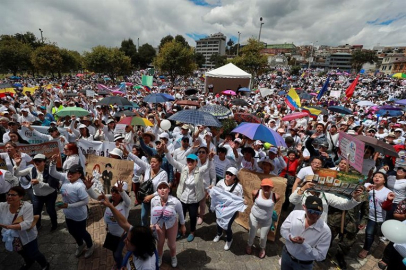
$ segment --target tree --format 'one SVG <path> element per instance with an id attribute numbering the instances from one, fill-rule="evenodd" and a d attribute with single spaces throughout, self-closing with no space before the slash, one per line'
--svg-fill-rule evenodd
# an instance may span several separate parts
<path id="1" fill-rule="evenodd" d="M 127 40 L 123 40 L 121 43 L 120 51 L 124 52 L 124 54 L 130 58 L 132 66 L 135 67 L 139 66 L 139 56 L 137 52 L 137 48 L 132 39 L 130 38 Z"/>
<path id="2" fill-rule="evenodd" d="M 215 68 L 221 67 L 221 66 L 225 65 L 227 61 L 227 57 L 224 55 L 224 56 L 217 54 L 219 53 L 215 53 L 211 55 L 209 59 L 210 62 L 215 65 Z"/>
<path id="3" fill-rule="evenodd" d="M 159 47 L 158 46 L 159 52 L 160 52 L 162 48 L 165 44 L 174 40 L 173 36 L 169 35 L 166 36 L 161 39 Z"/>
<path id="4" fill-rule="evenodd" d="M 33 53 L 31 57 L 31 62 L 36 69 L 45 73 L 50 72 L 53 76 L 55 71 L 56 72 L 60 73 L 63 67 L 63 59 L 60 50 L 57 46 L 53 45 L 43 45 L 45 46 L 38 47 Z"/>
<path id="5" fill-rule="evenodd" d="M 70 72 L 79 70 L 82 65 L 81 64 L 81 58 L 80 54 L 76 51 L 73 51 L 65 49 L 60 49 L 60 54 L 62 58 L 62 64 L 59 69 L 58 72 L 59 77 L 61 77 L 63 71 L 64 72 Z"/>
<path id="6" fill-rule="evenodd" d="M 180 43 L 184 46 L 189 48 L 190 47 L 188 43 L 182 35 L 176 35 L 175 37 L 175 41 L 179 42 Z"/>
<path id="7" fill-rule="evenodd" d="M 352 55 L 352 61 L 351 59 L 352 64 L 352 68 L 356 70 L 357 73 L 361 70 L 363 65 L 366 63 L 368 63 L 373 64 L 378 62 L 378 57 L 376 53 L 374 51 L 370 50 L 356 50 Z"/>
<path id="8" fill-rule="evenodd" d="M 17 33 L 13 36 L 19 41 L 30 46 L 31 48 L 35 50 L 37 48 L 43 45 L 41 41 L 37 39 L 35 35 L 31 32 L 27 32 L 24 34 Z"/>
<path id="9" fill-rule="evenodd" d="M 6 72 L 10 71 L 15 75 L 20 71 L 29 68 L 30 64 L 30 59 L 32 51 L 30 46 L 19 41 L 15 37 L 11 36 L 0 36 L 0 69 Z"/>
<path id="10" fill-rule="evenodd" d="M 99 73 L 106 73 L 110 76 L 112 80 L 115 80 L 115 76 L 118 75 L 124 74 L 130 71 L 131 67 L 131 59 L 127 56 L 121 51 L 117 48 L 108 48 L 104 46 L 99 46 L 92 48 L 92 52 L 84 52 L 84 63 L 86 68 L 92 71 Z"/>
<path id="11" fill-rule="evenodd" d="M 174 40 L 165 44 L 164 44 L 155 60 L 155 65 L 159 68 L 161 72 L 168 72 L 173 82 L 177 75 L 188 75 L 192 73 L 197 67 L 195 63 L 194 52 L 192 49 L 184 46 L 180 43 Z"/>
<path id="12" fill-rule="evenodd" d="M 204 67 L 203 66 L 206 62 L 205 56 L 201 53 L 195 53 L 194 56 L 196 65 L 200 68 Z"/>
<path id="13" fill-rule="evenodd" d="M 139 63 L 139 67 L 144 69 L 148 67 L 153 61 L 156 55 L 156 50 L 149 44 L 147 43 L 140 46 L 138 55 Z"/>
<path id="14" fill-rule="evenodd" d="M 268 64 L 267 57 L 259 52 L 264 48 L 262 43 L 258 42 L 256 39 L 250 38 L 247 45 L 241 48 L 241 56 L 238 56 L 232 60 L 235 65 L 246 71 L 250 73 L 255 77 L 261 74 L 267 70 Z"/>

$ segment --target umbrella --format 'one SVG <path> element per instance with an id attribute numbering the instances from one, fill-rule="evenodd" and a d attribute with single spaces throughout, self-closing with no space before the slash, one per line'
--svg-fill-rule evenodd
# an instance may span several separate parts
<path id="1" fill-rule="evenodd" d="M 286 95 L 286 91 L 281 91 L 277 93 L 279 94 L 277 95 Z"/>
<path id="2" fill-rule="evenodd" d="M 231 115 L 231 111 L 227 108 L 223 106 L 219 105 L 205 105 L 198 110 L 201 111 L 209 113 L 216 117 L 218 119 L 224 119 Z"/>
<path id="3" fill-rule="evenodd" d="M 238 91 L 241 92 L 251 92 L 251 90 L 250 89 L 246 87 L 241 87 L 243 88 L 239 88 Z"/>
<path id="4" fill-rule="evenodd" d="M 303 93 L 302 93 L 298 96 L 302 99 L 309 100 L 313 98 L 314 97 L 310 94 L 305 92 Z"/>
<path id="5" fill-rule="evenodd" d="M 104 91 L 100 91 L 96 93 L 98 94 L 96 95 L 109 95 L 112 93 L 110 92 Z"/>
<path id="6" fill-rule="evenodd" d="M 12 80 L 18 80 L 22 78 L 18 76 L 12 76 L 8 78 Z"/>
<path id="7" fill-rule="evenodd" d="M 73 116 L 79 117 L 86 116 L 90 114 L 88 111 L 80 107 L 66 107 L 56 113 L 57 116 L 60 117 L 70 116 L 75 115 Z"/>
<path id="8" fill-rule="evenodd" d="M 230 132 L 239 133 L 253 140 L 260 140 L 266 142 L 268 142 L 275 146 L 282 146 L 287 147 L 285 142 L 281 135 L 280 135 L 275 131 L 269 128 L 262 124 L 250 123 L 242 123 Z"/>
<path id="9" fill-rule="evenodd" d="M 191 100 L 195 100 L 196 101 L 200 99 L 198 97 L 193 95 L 194 96 L 190 96 L 189 99 Z"/>
<path id="10" fill-rule="evenodd" d="M 117 95 L 124 95 L 126 94 L 122 92 L 117 90 L 112 91 L 112 94 Z"/>
<path id="11" fill-rule="evenodd" d="M 169 101 L 170 99 L 168 97 L 161 93 L 154 93 L 144 97 L 144 102 L 151 103 L 159 103 Z M 171 96 L 173 99 L 170 100 L 173 100 L 175 99 Z"/>
<path id="12" fill-rule="evenodd" d="M 365 100 L 366 101 L 360 101 L 356 104 L 359 106 L 373 106 L 377 105 L 373 103 L 373 102 Z"/>
<path id="13" fill-rule="evenodd" d="M 216 127 L 221 127 L 222 125 L 217 119 L 217 118 L 210 114 L 202 111 L 196 110 L 183 110 L 169 117 L 168 120 L 178 121 L 182 123 L 197 125 L 211 126 Z"/>
<path id="14" fill-rule="evenodd" d="M 154 124 L 147 119 L 145 118 L 143 118 L 136 116 L 132 117 L 126 117 L 120 120 L 121 121 L 117 124 L 122 124 L 138 126 L 153 126 Z"/>
<path id="15" fill-rule="evenodd" d="M 294 112 L 296 113 L 289 114 L 283 117 L 282 120 L 285 121 L 289 121 L 293 120 L 298 119 L 309 116 L 310 115 L 306 112 Z"/>
<path id="16" fill-rule="evenodd" d="M 234 105 L 241 106 L 249 106 L 249 103 L 242 99 L 235 99 L 230 102 Z"/>
<path id="17" fill-rule="evenodd" d="M 386 110 L 394 111 L 398 111 L 402 110 L 402 108 L 389 105 L 385 105 L 378 107 L 379 110 L 383 110 L 388 111 Z"/>
<path id="18" fill-rule="evenodd" d="M 136 113 L 133 112 L 129 110 L 122 110 L 124 111 L 120 111 L 115 114 L 114 117 L 120 117 L 124 115 L 127 116 L 136 116 Z"/>
<path id="19" fill-rule="evenodd" d="M 259 90 L 261 94 L 262 97 L 267 97 L 265 96 L 271 95 L 273 94 L 273 90 L 272 90 L 268 88 L 260 88 L 260 90 Z"/>
<path id="20" fill-rule="evenodd" d="M 319 93 L 310 93 L 310 95 L 315 96 L 319 95 L 317 94 Z"/>
<path id="21" fill-rule="evenodd" d="M 246 113 L 236 113 L 234 114 L 234 118 L 237 122 L 242 123 L 240 122 L 257 123 L 259 124 L 262 123 L 261 119 L 252 114 Z"/>
<path id="22" fill-rule="evenodd" d="M 353 112 L 349 109 L 342 106 L 331 106 L 327 108 L 329 109 L 328 110 L 338 113 L 343 114 L 352 114 Z"/>
<path id="23" fill-rule="evenodd" d="M 166 99 L 167 97 L 169 101 L 173 101 L 176 99 L 174 97 L 166 93 L 162 93 L 162 95 L 166 97 Z"/>
<path id="24" fill-rule="evenodd" d="M 143 87 L 139 85 L 137 85 L 132 88 L 136 89 L 143 89 Z"/>
<path id="25" fill-rule="evenodd" d="M 385 155 L 394 156 L 394 157 L 398 157 L 398 153 L 396 151 L 393 146 L 386 143 L 373 137 L 367 136 L 359 135 L 354 137 L 356 138 L 368 145 L 372 146 L 375 150 L 377 152 L 379 152 Z"/>
<path id="26" fill-rule="evenodd" d="M 20 83 L 14 83 L 13 86 L 16 87 L 22 87 L 24 86 Z"/>
<path id="27" fill-rule="evenodd" d="M 220 92 L 224 95 L 230 95 L 234 96 L 237 94 L 232 90 L 227 90 Z"/>
<path id="28" fill-rule="evenodd" d="M 198 93 L 198 90 L 194 88 L 189 88 L 184 91 L 185 95 L 192 95 Z"/>
<path id="29" fill-rule="evenodd" d="M 85 75 L 83 74 L 79 73 L 75 75 L 78 77 L 83 77 Z"/>
<path id="30" fill-rule="evenodd" d="M 175 105 L 188 106 L 195 106 L 200 107 L 200 103 L 196 101 L 186 100 L 181 100 L 177 101 L 174 103 Z"/>
<path id="31" fill-rule="evenodd" d="M 102 99 L 102 100 L 97 103 L 99 105 L 112 105 L 116 104 L 120 106 L 124 106 L 127 105 L 132 106 L 132 103 L 125 98 L 118 96 L 112 96 L 110 97 L 106 97 Z M 100 96 L 100 93 L 99 94 Z"/>
<path id="32" fill-rule="evenodd" d="M 380 110 L 375 113 L 378 114 L 382 116 L 399 116 L 403 115 L 403 111 L 402 110 L 398 111 L 400 110 Z"/>
<path id="33" fill-rule="evenodd" d="M 406 78 L 406 74 L 404 73 L 396 73 L 391 76 L 394 78 L 402 79 L 400 78 Z"/>
<path id="34" fill-rule="evenodd" d="M 406 99 L 402 99 L 404 100 L 398 100 L 394 102 L 397 103 L 395 104 L 406 105 Z"/>

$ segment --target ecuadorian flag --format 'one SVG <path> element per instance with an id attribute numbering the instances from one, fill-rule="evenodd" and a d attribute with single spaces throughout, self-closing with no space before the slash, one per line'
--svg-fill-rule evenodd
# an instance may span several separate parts
<path id="1" fill-rule="evenodd" d="M 300 98 L 294 88 L 291 88 L 289 91 L 287 96 L 285 100 L 286 104 L 288 105 L 291 110 L 295 110 L 297 108 L 301 107 Z"/>

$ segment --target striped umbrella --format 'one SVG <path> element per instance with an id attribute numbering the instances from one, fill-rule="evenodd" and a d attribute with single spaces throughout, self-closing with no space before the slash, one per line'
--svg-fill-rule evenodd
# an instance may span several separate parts
<path id="1" fill-rule="evenodd" d="M 118 124 L 132 125 L 137 126 L 153 126 L 153 123 L 148 120 L 148 119 L 135 116 L 136 117 L 126 117 L 120 120 L 120 121 Z"/>
<path id="2" fill-rule="evenodd" d="M 222 125 L 217 119 L 217 118 L 210 114 L 209 113 L 197 110 L 183 110 L 169 117 L 168 120 L 178 121 L 182 123 L 197 125 L 212 126 L 217 127 L 221 127 Z"/>

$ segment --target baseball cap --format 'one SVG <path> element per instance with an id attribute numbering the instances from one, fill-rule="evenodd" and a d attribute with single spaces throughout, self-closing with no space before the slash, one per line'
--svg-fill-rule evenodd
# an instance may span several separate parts
<path id="1" fill-rule="evenodd" d="M 233 175 L 237 175 L 238 171 L 235 167 L 230 167 L 225 171 L 228 172 L 229 172 L 233 174 Z"/>
<path id="2" fill-rule="evenodd" d="M 79 129 L 83 128 L 87 128 L 88 127 L 84 124 L 80 124 L 82 125 L 79 125 L 78 129 L 79 127 Z"/>
<path id="3" fill-rule="evenodd" d="M 164 132 L 160 134 L 159 137 L 160 138 L 164 138 L 169 139 L 169 134 L 165 132 Z"/>
<path id="4" fill-rule="evenodd" d="M 43 154 L 36 154 L 33 159 L 34 160 L 45 160 L 46 158 L 47 157 Z"/>
<path id="5" fill-rule="evenodd" d="M 107 124 L 112 123 L 114 123 L 114 120 L 112 119 L 108 119 L 110 120 L 107 120 L 106 124 L 107 122 Z"/>
<path id="6" fill-rule="evenodd" d="M 68 173 L 74 173 L 78 172 L 82 174 L 83 175 L 84 175 L 83 171 L 83 167 L 77 164 L 73 165 L 69 168 Z"/>
<path id="7" fill-rule="evenodd" d="M 199 158 L 194 154 L 190 154 L 185 158 L 188 159 L 196 160 Z"/>
<path id="8" fill-rule="evenodd" d="M 257 145 L 263 145 L 263 144 L 260 140 L 256 140 L 254 144 Z"/>
<path id="9" fill-rule="evenodd" d="M 278 150 L 277 148 L 273 147 L 272 146 L 269 150 L 269 152 L 274 153 L 272 154 L 277 154 Z"/>
<path id="10" fill-rule="evenodd" d="M 322 200 L 319 198 L 315 196 L 309 196 L 306 198 L 305 205 L 307 209 L 309 209 L 319 211 L 323 211 L 323 207 Z"/>
<path id="11" fill-rule="evenodd" d="M 160 181 L 157 186 L 157 188 L 162 185 L 167 185 L 165 186 L 169 187 L 169 183 L 166 181 Z"/>
<path id="12" fill-rule="evenodd" d="M 233 141 L 238 143 L 241 144 L 242 142 L 243 141 L 239 138 L 237 138 Z"/>
<path id="13" fill-rule="evenodd" d="M 274 187 L 273 182 L 270 178 L 266 178 L 262 180 L 261 183 L 261 187 L 265 186 Z"/>

